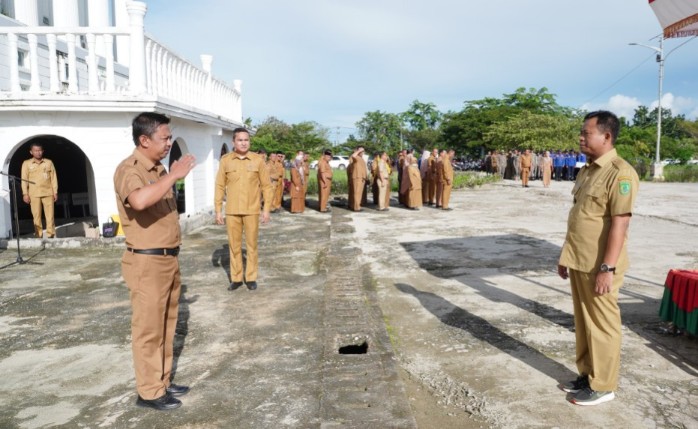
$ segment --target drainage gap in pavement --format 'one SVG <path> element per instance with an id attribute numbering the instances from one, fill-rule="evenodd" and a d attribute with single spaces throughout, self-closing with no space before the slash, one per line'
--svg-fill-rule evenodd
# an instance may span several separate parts
<path id="1" fill-rule="evenodd" d="M 338 352 L 340 354 L 366 354 L 368 350 L 368 343 L 365 339 L 363 342 L 355 344 L 350 344 L 339 347 Z"/>

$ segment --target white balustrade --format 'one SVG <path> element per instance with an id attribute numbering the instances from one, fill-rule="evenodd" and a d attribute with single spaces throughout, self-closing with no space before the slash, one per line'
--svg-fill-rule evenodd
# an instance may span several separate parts
<path id="1" fill-rule="evenodd" d="M 241 108 L 240 82 L 236 80 L 232 86 L 221 80 L 214 78 L 211 72 L 212 57 L 205 55 L 201 56 L 202 66 L 197 67 L 145 34 L 143 27 L 145 3 L 129 1 L 128 9 L 131 20 L 129 27 L 27 27 L 23 26 L 0 27 L 0 38 L 6 37 L 6 52 L 0 52 L 0 62 L 7 62 L 10 76 L 0 88 L 0 99 L 34 99 L 39 95 L 67 96 L 82 94 L 110 99 L 126 96 L 148 96 L 176 103 L 184 107 L 236 122 L 242 121 Z M 125 43 L 131 48 L 127 65 L 114 59 L 115 38 L 118 45 L 125 36 Z M 82 38 L 86 41 L 86 49 L 76 42 Z"/>

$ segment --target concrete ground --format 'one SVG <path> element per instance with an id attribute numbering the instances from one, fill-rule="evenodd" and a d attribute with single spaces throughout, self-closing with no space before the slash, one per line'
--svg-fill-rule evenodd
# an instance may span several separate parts
<path id="1" fill-rule="evenodd" d="M 667 271 L 671 268 L 698 268 L 698 185 L 642 183 L 630 230 L 630 268 L 620 300 L 624 321 L 621 378 L 616 400 L 590 409 L 571 405 L 556 384 L 575 376 L 572 307 L 568 283 L 556 277 L 555 266 L 565 231 L 571 183 L 556 182 L 546 190 L 537 181 L 524 190 L 515 182 L 506 181 L 476 189 L 453 192 L 453 211 L 445 212 L 426 207 L 416 212 L 393 207 L 386 213 L 369 208 L 357 214 L 335 206 L 331 214 L 319 214 L 313 205 L 303 215 L 279 214 L 261 228 L 259 290 L 227 291 L 227 249 L 224 228 L 204 223 L 185 234 L 181 257 L 183 288 L 176 342 L 176 382 L 193 386 L 181 409 L 162 413 L 135 407 L 134 377 L 131 363 L 128 292 L 120 277 L 121 240 L 53 239 L 42 249 L 40 240 L 22 240 L 23 265 L 14 264 L 18 251 L 10 241 L 0 253 L 0 428 L 82 427 L 147 428 L 169 427 L 202 428 L 355 427 L 359 428 L 698 427 L 698 343 L 694 337 L 667 335 L 657 314 Z"/>

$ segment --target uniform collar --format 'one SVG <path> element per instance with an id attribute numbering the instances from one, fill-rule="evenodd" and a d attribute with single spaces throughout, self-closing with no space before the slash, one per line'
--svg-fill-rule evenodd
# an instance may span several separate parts
<path id="1" fill-rule="evenodd" d="M 136 148 L 137 149 L 134 149 L 133 155 L 138 163 L 144 164 L 143 165 L 147 171 L 149 171 L 155 168 L 160 162 L 155 163 L 151 160 L 149 159 L 142 153 Z"/>
<path id="2" fill-rule="evenodd" d="M 603 155 L 597 159 L 592 163 L 598 165 L 599 167 L 603 167 L 607 164 L 613 159 L 617 157 L 617 153 L 615 147 L 608 152 Z"/>
<path id="3" fill-rule="evenodd" d="M 44 162 L 45 158 L 40 159 L 42 160 L 37 160 L 37 159 L 32 157 L 31 160 L 31 162 L 37 164 L 42 164 L 40 163 Z"/>
<path id="4" fill-rule="evenodd" d="M 245 155 L 241 155 L 234 151 L 232 152 L 231 153 L 231 157 L 236 158 L 242 160 L 248 159 L 252 159 L 252 153 L 248 151 Z"/>

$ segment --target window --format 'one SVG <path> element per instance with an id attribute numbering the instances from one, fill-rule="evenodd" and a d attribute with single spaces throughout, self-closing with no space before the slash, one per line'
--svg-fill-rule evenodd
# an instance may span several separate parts
<path id="1" fill-rule="evenodd" d="M 18 66 L 21 68 L 29 69 L 31 68 L 31 64 L 29 54 L 28 52 L 20 49 L 18 49 Z"/>
<path id="2" fill-rule="evenodd" d="M 15 18 L 14 9 L 14 4 L 13 0 L 0 0 L 0 14 L 7 16 L 14 19 Z"/>

